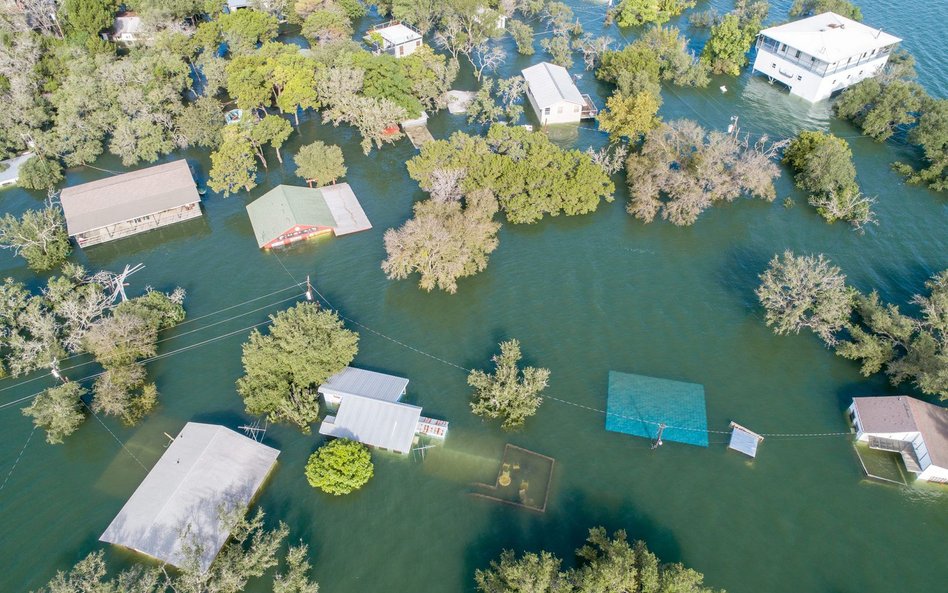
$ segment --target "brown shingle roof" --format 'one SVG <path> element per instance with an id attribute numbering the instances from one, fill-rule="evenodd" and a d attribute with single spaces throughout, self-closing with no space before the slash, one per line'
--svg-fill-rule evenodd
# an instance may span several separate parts
<path id="1" fill-rule="evenodd" d="M 924 441 L 932 463 L 940 467 L 948 467 L 948 409 L 913 398 L 905 396 L 887 396 L 883 397 L 858 397 L 853 399 L 863 432 L 877 433 L 919 432 Z"/>
<path id="2" fill-rule="evenodd" d="M 180 159 L 171 162 L 67 188 L 62 191 L 60 196 L 69 235 L 73 236 L 96 229 L 201 201 L 186 160 Z"/>

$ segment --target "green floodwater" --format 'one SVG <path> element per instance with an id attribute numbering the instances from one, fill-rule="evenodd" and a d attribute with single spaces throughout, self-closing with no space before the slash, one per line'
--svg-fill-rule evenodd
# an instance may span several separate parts
<path id="1" fill-rule="evenodd" d="M 720 78 L 704 90 L 666 89 L 663 118 L 690 117 L 720 129 L 737 113 L 745 130 L 784 136 L 802 129 L 827 129 L 850 139 L 861 186 L 877 197 L 878 224 L 861 236 L 842 224 L 826 225 L 783 173 L 776 202 L 741 201 L 709 211 L 691 228 L 639 223 L 624 213 L 624 179 L 617 176 L 617 199 L 590 216 L 552 218 L 531 226 L 505 225 L 486 273 L 461 281 L 457 295 L 421 292 L 413 281 L 388 282 L 380 269 L 385 229 L 402 224 L 423 194 L 407 176 L 403 162 L 416 153 L 407 140 L 363 156 L 352 129 L 323 126 L 310 116 L 283 151 L 286 158 L 315 138 L 343 146 L 351 183 L 375 228 L 354 236 L 310 242 L 279 253 L 258 251 L 243 206 L 283 180 L 300 182 L 275 160 L 250 195 L 204 197 L 204 218 L 74 254 L 74 259 L 96 269 L 144 263 L 130 289 L 186 287 L 191 319 L 286 287 L 311 273 L 320 291 L 349 318 L 433 356 L 426 356 L 363 329 L 356 365 L 411 378 L 407 400 L 452 423 L 446 445 L 417 460 L 376 453 L 376 477 L 360 492 L 340 499 L 320 494 L 306 484 L 301 468 L 322 438 L 271 426 L 265 442 L 282 450 L 279 466 L 258 499 L 271 518 L 288 522 L 292 539 L 309 541 L 316 577 L 326 593 L 473 591 L 472 573 L 506 548 L 554 551 L 569 561 L 588 527 L 601 524 L 645 540 L 665 561 L 681 561 L 705 573 L 708 583 L 735 593 L 944 591 L 948 490 L 921 486 L 897 487 L 867 482 L 848 437 L 767 438 L 754 462 L 724 448 L 725 434 L 711 433 L 709 449 L 670 443 L 653 452 L 647 440 L 604 431 L 605 409 L 608 371 L 616 370 L 704 384 L 710 429 L 725 431 L 731 419 L 762 433 L 846 432 L 843 410 L 851 396 L 900 393 L 880 377 L 862 378 L 855 364 L 835 356 L 810 335 L 777 337 L 765 327 L 753 291 L 769 257 L 785 249 L 827 253 L 859 289 L 878 288 L 884 298 L 904 306 L 930 275 L 948 266 L 948 201 L 944 195 L 905 185 L 888 163 L 916 156 L 912 148 L 896 142 L 880 145 L 829 115 L 827 104 L 809 106 L 759 78 Z M 168 440 L 189 420 L 223 423 L 232 428 L 248 421 L 233 385 L 240 372 L 240 348 L 247 330 L 149 364 L 162 395 L 159 409 L 134 429 L 105 421 L 128 452 L 92 417 L 64 446 L 47 446 L 38 431 L 24 450 L 32 426 L 15 405 L 0 408 L 0 481 L 24 452 L 1 492 L 0 591 L 27 592 L 94 550 L 103 549 L 116 569 L 134 560 L 133 555 L 98 543 L 98 537 L 146 474 L 129 452 L 150 468 Z M 507 434 L 469 414 L 465 373 L 432 357 L 468 368 L 486 365 L 499 340 L 520 338 L 527 362 L 552 369 L 549 398 L 521 432 Z M 932 93 L 944 97 L 948 81 L 942 44 L 945 3 L 862 2 L 865 19 L 901 37 L 920 61 L 921 80 Z M 507 442 L 556 458 L 547 513 L 541 514 L 470 497 L 473 482 L 493 483 Z M 160 348 L 167 353 L 262 322 L 289 291 L 178 328 Z M 0 404 L 31 395 L 51 383 L 43 377 L 21 386 L 18 379 L 0 381 Z M 16 212 L 39 205 L 42 196 L 11 188 L 0 193 L 2 210 Z M 603 4 L 572 1 L 587 30 L 599 33 Z M 461 116 L 434 115 L 429 127 L 436 138 L 467 127 Z M 605 138 L 587 122 L 564 144 L 599 147 Z M 602 104 L 610 91 L 586 72 L 578 84 Z M 6 252 L 0 262 L 4 274 L 37 282 Z M 69 185 L 101 177 L 104 172 L 87 168 L 68 172 Z M 203 183 L 208 165 L 206 154 L 185 153 Z M 504 76 L 544 58 L 539 54 L 509 61 Z M 771 19 L 785 16 L 789 0 L 774 3 Z M 76 380 L 96 371 L 90 364 L 67 373 Z M 96 167 L 119 170 L 116 159 L 102 158 Z M 455 87 L 474 88 L 468 71 Z M 248 590 L 268 591 L 264 579 Z"/>

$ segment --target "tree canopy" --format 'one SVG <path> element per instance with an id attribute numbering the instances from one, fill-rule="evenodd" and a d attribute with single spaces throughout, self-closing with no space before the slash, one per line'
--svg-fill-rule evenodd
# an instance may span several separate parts
<path id="1" fill-rule="evenodd" d="M 471 371 L 468 377 L 468 384 L 474 389 L 471 405 L 472 412 L 476 415 L 494 419 L 503 419 L 503 429 L 510 429 L 522 426 L 527 418 L 534 415 L 542 402 L 540 393 L 547 387 L 550 373 L 548 369 L 531 367 L 518 368 L 521 357 L 519 340 L 513 339 L 500 343 L 500 354 L 492 357 L 495 367 L 494 373 L 488 373 L 478 370 Z"/>
<path id="2" fill-rule="evenodd" d="M 538 221 L 545 215 L 578 215 L 595 211 L 602 200 L 612 201 L 614 186 L 608 176 L 588 155 L 576 150 L 563 150 L 553 144 L 545 134 L 518 127 L 493 125 L 485 137 L 473 137 L 458 131 L 448 139 L 425 143 L 419 155 L 407 162 L 410 176 L 424 188 L 431 187 L 434 171 L 457 170 L 464 172 L 460 187 L 463 193 L 474 189 L 487 189 L 495 194 L 508 221 L 515 223 L 529 223 Z"/>
<path id="3" fill-rule="evenodd" d="M 713 589 L 704 586 L 702 574 L 679 563 L 662 564 L 641 540 L 630 544 L 625 530 L 618 530 L 611 536 L 602 526 L 590 529 L 586 544 L 576 551 L 578 566 L 563 571 L 561 560 L 549 552 L 517 554 L 510 550 L 504 550 L 497 561 L 492 561 L 488 569 L 478 569 L 475 573 L 475 582 L 480 593 L 580 593 L 607 592 L 704 593 L 714 593 Z"/>
<path id="4" fill-rule="evenodd" d="M 242 360 L 245 374 L 237 381 L 237 390 L 243 399 L 248 413 L 252 415 L 265 415 L 271 422 L 289 422 L 308 434 L 310 424 L 317 420 L 319 409 L 316 388 L 331 376 L 346 367 L 354 358 L 358 349 L 358 334 L 344 328 L 342 322 L 334 312 L 320 310 L 317 304 L 302 302 L 271 317 L 270 331 L 266 335 L 255 329 L 243 347 Z"/>
<path id="5" fill-rule="evenodd" d="M 843 220 L 850 222 L 857 229 L 876 220 L 871 209 L 873 200 L 862 195 L 855 178 L 856 173 L 848 143 L 843 139 L 830 134 L 816 131 L 804 131 L 791 141 L 784 153 L 783 162 L 794 168 L 796 185 L 810 194 L 809 201 L 828 222 Z"/>
<path id="6" fill-rule="evenodd" d="M 365 485 L 373 477 L 374 469 L 370 452 L 366 446 L 358 442 L 346 439 L 337 439 L 321 446 L 311 455 L 306 465 L 305 472 L 308 483 L 315 488 L 336 496 L 349 494 Z"/>

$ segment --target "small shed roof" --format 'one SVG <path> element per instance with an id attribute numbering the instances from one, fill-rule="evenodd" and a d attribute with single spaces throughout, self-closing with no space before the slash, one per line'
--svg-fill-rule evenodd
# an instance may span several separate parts
<path id="1" fill-rule="evenodd" d="M 524 69 L 522 73 L 535 100 L 538 107 L 542 109 L 556 104 L 563 101 L 580 105 L 584 105 L 583 98 L 566 69 L 560 66 L 546 62 L 541 63 Z"/>
<path id="2" fill-rule="evenodd" d="M 259 246 L 263 247 L 297 225 L 332 228 L 335 235 L 339 236 L 372 228 L 356 197 L 347 182 L 319 188 L 313 188 L 285 185 L 280 185 L 272 189 L 246 207 Z"/>
<path id="3" fill-rule="evenodd" d="M 902 39 L 832 12 L 828 12 L 762 30 L 761 34 L 830 63 L 869 51 L 898 43 Z"/>
<path id="4" fill-rule="evenodd" d="M 218 425 L 188 422 L 99 539 L 103 541 L 128 547 L 175 566 L 183 561 L 183 546 L 193 539 L 203 548 L 200 563 L 202 569 L 207 570 L 229 536 L 229 530 L 221 522 L 220 510 L 248 505 L 276 462 L 279 451 Z"/>
<path id="5" fill-rule="evenodd" d="M 377 33 L 387 42 L 393 45 L 399 45 L 422 38 L 422 35 L 417 31 L 401 23 L 396 23 L 381 27 L 372 30 L 371 32 Z"/>
<path id="6" fill-rule="evenodd" d="M 352 367 L 346 368 L 332 376 L 317 389 L 320 393 L 344 397 L 348 395 L 354 395 L 392 402 L 398 401 L 405 392 L 409 381 L 408 379 Z"/>
<path id="7" fill-rule="evenodd" d="M 69 235 L 73 236 L 93 230 L 201 201 L 189 167 L 184 159 L 174 161 L 63 189 L 60 196 Z"/>
<path id="8" fill-rule="evenodd" d="M 335 416 L 325 418 L 319 429 L 320 434 L 359 441 L 367 445 L 387 449 L 401 453 L 409 452 L 415 435 L 422 408 L 416 406 L 355 395 L 349 395 L 343 399 Z"/>

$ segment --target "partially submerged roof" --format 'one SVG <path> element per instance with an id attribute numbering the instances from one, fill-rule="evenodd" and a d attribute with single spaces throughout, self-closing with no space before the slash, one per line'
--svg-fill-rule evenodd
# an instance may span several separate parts
<path id="1" fill-rule="evenodd" d="M 828 12 L 762 30 L 761 34 L 830 63 L 834 62 L 900 42 L 900 38 L 832 12 Z"/>
<path id="2" fill-rule="evenodd" d="M 948 467 L 948 409 L 913 398 L 905 396 L 883 396 L 881 397 L 858 397 L 853 400 L 862 430 L 867 433 L 892 433 L 915 432 L 920 433 L 930 456 L 932 463 L 940 467 Z"/>
<path id="3" fill-rule="evenodd" d="M 140 217 L 156 214 L 163 211 L 199 202 L 200 198 L 189 167 L 184 159 L 174 161 L 63 189 L 60 195 L 61 204 L 65 215 L 68 233 L 72 236 Z"/>
<path id="4" fill-rule="evenodd" d="M 524 69 L 522 73 L 536 102 L 538 107 L 542 109 L 563 101 L 584 105 L 583 98 L 566 69 L 560 66 L 546 62 L 541 63 Z"/>
<path id="5" fill-rule="evenodd" d="M 254 234 L 259 246 L 263 247 L 296 226 L 321 227 L 330 228 L 338 236 L 372 228 L 356 197 L 346 182 L 320 188 L 313 188 L 285 185 L 280 185 L 272 189 L 246 207 L 254 230 Z"/>
<path id="6" fill-rule="evenodd" d="M 395 23 L 393 24 L 373 29 L 369 33 L 378 33 L 384 40 L 393 45 L 398 45 L 423 38 L 422 35 L 417 31 L 401 23 Z"/>
<path id="7" fill-rule="evenodd" d="M 660 378 L 610 371 L 609 375 L 606 420 L 606 430 L 625 433 L 654 440 L 658 438 L 704 447 L 708 447 L 707 416 L 704 389 L 702 385 Z"/>
<path id="8" fill-rule="evenodd" d="M 391 375 L 350 367 L 346 368 L 332 376 L 317 389 L 319 393 L 343 397 L 349 395 L 354 395 L 392 402 L 397 402 L 404 393 L 410 380 Z"/>
<path id="9" fill-rule="evenodd" d="M 760 443 L 765 438 L 734 422 L 731 422 L 730 427 L 732 431 L 729 443 L 728 448 L 742 453 L 755 459 L 758 447 Z"/>
<path id="10" fill-rule="evenodd" d="M 327 416 L 319 428 L 319 434 L 355 440 L 371 446 L 387 449 L 401 453 L 409 452 L 415 435 L 422 408 L 416 406 L 355 395 L 349 395 L 343 399 L 335 416 Z"/>
<path id="11" fill-rule="evenodd" d="M 183 561 L 182 546 L 188 543 L 198 543 L 203 547 L 200 562 L 202 570 L 207 570 L 229 536 L 229 530 L 221 524 L 220 511 L 248 505 L 276 462 L 279 451 L 218 425 L 189 422 L 184 427 L 101 536 L 100 541 L 126 546 L 175 566 Z"/>

